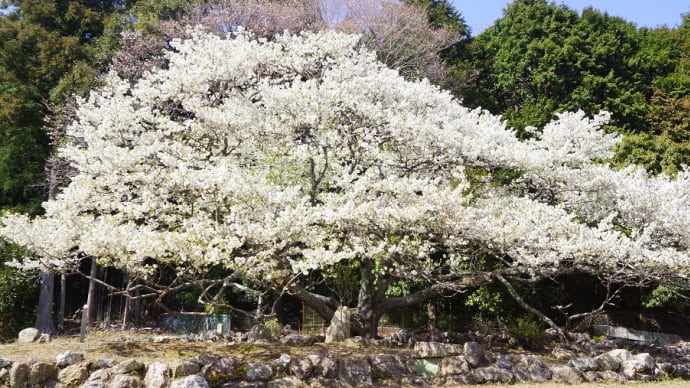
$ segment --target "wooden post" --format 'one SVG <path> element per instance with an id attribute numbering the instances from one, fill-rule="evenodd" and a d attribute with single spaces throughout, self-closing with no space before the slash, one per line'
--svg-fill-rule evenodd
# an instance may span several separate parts
<path id="1" fill-rule="evenodd" d="M 57 321 L 58 326 L 58 330 L 63 330 L 64 328 L 65 307 L 66 301 L 66 274 L 63 272 L 60 279 L 60 295 L 58 311 L 58 317 Z"/>
<path id="2" fill-rule="evenodd" d="M 89 285 L 87 297 L 87 304 L 91 314 L 87 317 L 90 324 L 93 320 L 93 316 L 96 311 L 95 304 L 96 279 L 98 272 L 98 267 L 96 257 L 90 256 L 91 263 L 90 272 Z"/>

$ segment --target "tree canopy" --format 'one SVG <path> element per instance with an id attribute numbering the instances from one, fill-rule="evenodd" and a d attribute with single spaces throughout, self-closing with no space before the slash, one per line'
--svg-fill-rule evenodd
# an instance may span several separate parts
<path id="1" fill-rule="evenodd" d="M 621 138 L 600 130 L 610 117 L 605 112 L 589 120 L 582 112 L 562 114 L 528 141 L 520 141 L 498 116 L 461 106 L 458 101 L 425 80 L 409 81 L 376 60 L 375 54 L 358 45 L 361 37 L 330 32 L 278 35 L 271 42 L 241 31 L 223 38 L 195 30 L 190 39 L 173 41 L 166 68 L 150 72 L 134 83 L 109 73 L 104 87 L 79 104 L 76 121 L 67 129 L 68 142 L 59 151 L 79 172 L 56 199 L 45 203 L 46 215 L 33 220 L 19 214 L 3 217 L 1 235 L 35 252 L 41 260 L 24 264 L 68 268 L 79 251 L 150 281 L 161 264 L 201 275 L 210 267 L 221 266 L 264 287 L 288 291 L 316 308 L 324 316 L 332 315 L 336 301 L 306 289 L 301 281 L 313 271 L 327 271 L 341 261 L 352 263 L 360 271 L 361 284 L 357 303 L 365 335 L 374 336 L 379 316 L 389 310 L 422 302 L 442 292 L 509 278 L 534 280 L 563 273 L 583 272 L 618 281 L 687 282 L 690 208 L 686 172 L 680 172 L 674 181 L 665 176 L 651 177 L 636 167 L 619 171 L 602 162 Z M 428 286 L 410 295 L 392 297 L 385 294 L 393 280 L 424 280 Z M 492 267 L 481 266 L 478 259 L 488 255 L 498 263 Z M 511 179 L 498 182 L 505 170 L 513 171 Z"/>
<path id="2" fill-rule="evenodd" d="M 339 302 L 357 304 L 366 316 L 361 332 L 372 336 L 373 322 L 384 312 L 478 284 L 530 281 L 571 273 L 591 274 L 607 282 L 641 285 L 667 283 L 687 288 L 687 166 L 690 161 L 687 128 L 689 16 L 678 27 L 647 29 L 590 8 L 579 13 L 544 0 L 516 0 L 506 8 L 504 16 L 484 32 L 472 38 L 460 14 L 447 1 L 407 0 L 403 2 L 291 0 L 102 2 L 15 0 L 0 20 L 0 209 L 44 217 L 9 215 L 1 220 L 5 236 L 34 252 L 22 267 L 72 273 L 84 259 L 97 254 L 101 265 L 118 267 L 138 289 L 146 289 L 157 302 L 193 283 L 205 290 L 258 288 L 293 293 L 328 318 Z M 330 281 L 356 278 L 359 294 L 341 300 L 306 285 L 316 278 Z M 229 70 L 212 51 L 247 61 Z M 2 257 L 22 257 L 20 248 L 7 244 Z M 185 24 L 206 26 L 206 33 L 180 27 Z M 75 105 L 73 98 L 92 90 L 91 97 Z M 61 196 L 54 195 L 79 172 Z M 456 99 L 432 84 L 455 91 Z M 355 35 L 315 32 L 328 29 Z M 334 19 L 327 6 L 338 6 Z"/>

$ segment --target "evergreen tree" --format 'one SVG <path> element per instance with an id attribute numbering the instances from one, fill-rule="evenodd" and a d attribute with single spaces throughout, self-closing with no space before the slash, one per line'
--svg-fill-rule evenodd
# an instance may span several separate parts
<path id="1" fill-rule="evenodd" d="M 0 18 L 0 132 L 0 210 L 8 208 L 33 215 L 40 213 L 40 203 L 47 198 L 45 167 L 51 151 L 50 137 L 46 130 L 47 119 L 55 109 L 72 99 L 75 94 L 85 94 L 94 84 L 96 75 L 99 71 L 93 43 L 103 33 L 106 16 L 115 10 L 117 3 L 82 0 L 51 1 L 47 0 L 22 0 L 9 2 L 6 14 Z M 46 271 L 41 274 L 41 294 L 39 300 L 39 312 L 35 326 L 45 332 L 54 332 L 54 325 L 51 317 L 54 278 L 53 274 Z M 0 277 L 10 276 L 11 272 L 3 272 Z M 14 258 L 3 255 L 2 261 Z"/>
<path id="2" fill-rule="evenodd" d="M 459 91 L 470 106 L 480 106 L 505 117 L 510 125 L 522 130 L 529 124 L 540 126 L 552 119 L 557 112 L 582 109 L 591 114 L 603 109 L 612 112 L 611 127 L 629 132 L 641 130 L 647 111 L 645 97 L 647 88 L 644 82 L 650 79 L 653 68 L 637 58 L 640 51 L 639 35 L 634 25 L 616 17 L 612 17 L 590 8 L 584 10 L 582 16 L 562 5 L 558 6 L 545 0 L 517 0 L 506 8 L 504 17 L 468 44 L 466 58 L 481 70 L 475 80 Z"/>
<path id="3" fill-rule="evenodd" d="M 462 15 L 456 10 L 452 4 L 445 0 L 405 0 L 404 2 L 408 4 L 418 4 L 424 7 L 427 11 L 429 23 L 432 27 L 439 28 L 448 28 L 455 31 L 464 37 L 469 36 L 471 32 Z"/>

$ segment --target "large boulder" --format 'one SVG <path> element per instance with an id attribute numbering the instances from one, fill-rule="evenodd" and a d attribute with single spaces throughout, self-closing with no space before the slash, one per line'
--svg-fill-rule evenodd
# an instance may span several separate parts
<path id="1" fill-rule="evenodd" d="M 391 354 L 378 354 L 370 356 L 370 363 L 372 368 L 372 372 L 375 379 L 385 380 L 387 379 L 400 380 L 405 372 L 405 367 L 399 358 Z"/>
<path id="2" fill-rule="evenodd" d="M 639 361 L 643 364 L 645 373 L 646 372 L 651 372 L 655 370 L 656 364 L 654 358 L 648 353 L 640 353 L 635 355 L 634 354 L 633 359 Z"/>
<path id="3" fill-rule="evenodd" d="M 573 367 L 582 372 L 598 370 L 598 364 L 593 358 L 589 357 L 576 357 L 569 360 L 569 365 Z"/>
<path id="4" fill-rule="evenodd" d="M 127 374 L 115 374 L 112 379 L 112 381 L 108 384 L 108 388 L 140 388 L 140 381 L 139 377 Z"/>
<path id="5" fill-rule="evenodd" d="M 604 354 L 607 354 L 612 357 L 620 361 L 621 362 L 633 359 L 633 355 L 632 354 L 629 350 L 625 349 L 614 349 Z"/>
<path id="6" fill-rule="evenodd" d="M 252 326 L 247 334 L 247 341 L 257 343 L 269 343 L 274 341 L 273 335 L 270 330 L 265 325 L 261 324 L 257 324 Z"/>
<path id="7" fill-rule="evenodd" d="M 499 354 L 495 356 L 495 360 L 494 362 L 495 366 L 499 367 L 500 368 L 511 370 L 515 363 L 517 362 L 515 357 L 513 355 L 507 354 Z"/>
<path id="8" fill-rule="evenodd" d="M 30 366 L 28 364 L 15 362 L 10 369 L 9 374 L 9 383 L 11 388 L 18 388 L 23 387 L 27 385 L 30 370 Z"/>
<path id="9" fill-rule="evenodd" d="M 224 357 L 202 368 L 202 374 L 206 381 L 217 382 L 223 383 L 232 380 L 236 380 L 241 377 L 239 369 L 241 365 L 240 361 L 232 357 Z"/>
<path id="10" fill-rule="evenodd" d="M 327 353 L 319 351 L 308 353 L 307 358 L 310 362 L 312 366 L 312 374 L 315 376 L 327 378 L 333 378 L 337 376 L 338 372 L 338 362 L 334 357 Z"/>
<path id="11" fill-rule="evenodd" d="M 94 369 L 98 369 L 113 368 L 116 364 L 116 363 L 113 359 L 107 358 L 97 358 L 96 360 L 92 362 L 91 367 Z"/>
<path id="12" fill-rule="evenodd" d="M 303 380 L 308 379 L 312 375 L 314 368 L 311 360 L 307 357 L 303 357 L 295 360 L 290 363 L 290 372 L 295 376 Z"/>
<path id="13" fill-rule="evenodd" d="M 38 362 L 31 365 L 28 377 L 28 384 L 31 386 L 39 386 L 56 377 L 56 373 L 57 371 L 54 364 L 42 362 Z"/>
<path id="14" fill-rule="evenodd" d="M 167 386 L 169 382 L 170 378 L 170 370 L 166 364 L 161 362 L 154 362 L 148 366 L 146 374 L 144 378 L 144 384 L 146 388 L 162 388 Z"/>
<path id="15" fill-rule="evenodd" d="M 414 349 L 417 353 L 419 357 L 423 358 L 436 357 L 443 357 L 455 355 L 460 355 L 464 354 L 464 348 L 462 345 L 454 344 L 447 344 L 436 342 L 419 341 L 414 344 Z"/>
<path id="16" fill-rule="evenodd" d="M 568 365 L 562 364 L 556 364 L 551 367 L 552 375 L 553 380 L 557 382 L 568 384 L 572 385 L 581 382 L 582 378 L 581 373 L 576 369 Z"/>
<path id="17" fill-rule="evenodd" d="M 103 369 L 98 369 L 94 371 L 89 375 L 87 379 L 87 383 L 90 382 L 105 382 L 109 380 L 110 380 L 113 374 L 113 370 L 110 368 L 105 368 Z"/>
<path id="18" fill-rule="evenodd" d="M 180 378 L 184 377 L 198 373 L 201 369 L 201 365 L 193 361 L 187 360 L 177 361 L 171 365 L 172 372 L 174 378 Z"/>
<path id="19" fill-rule="evenodd" d="M 611 354 L 607 353 L 602 354 L 592 358 L 596 365 L 596 370 L 601 371 L 617 371 L 620 367 L 621 363 L 621 359 Z"/>
<path id="20" fill-rule="evenodd" d="M 641 353 L 628 360 L 622 361 L 619 371 L 626 379 L 635 379 L 640 377 L 640 375 L 647 374 L 653 374 L 655 367 L 654 359 L 647 353 Z"/>
<path id="21" fill-rule="evenodd" d="M 491 366 L 487 367 L 484 367 L 472 370 L 470 373 L 471 377 L 475 384 L 478 383 L 491 383 L 495 384 L 497 383 L 506 384 L 510 383 L 513 379 L 513 374 L 509 370 L 495 366 Z"/>
<path id="22" fill-rule="evenodd" d="M 511 369 L 511 371 L 514 377 L 515 382 L 522 383 L 531 381 L 530 373 L 529 373 L 524 365 L 520 364 L 515 364 Z"/>
<path id="23" fill-rule="evenodd" d="M 145 365 L 141 362 L 134 359 L 126 359 L 119 363 L 115 366 L 113 372 L 116 374 L 128 374 L 132 372 L 137 372 L 145 370 Z"/>
<path id="24" fill-rule="evenodd" d="M 417 376 L 424 378 L 432 378 L 437 376 L 439 372 L 440 368 L 439 364 L 439 360 L 435 358 L 427 359 L 422 358 L 420 359 L 409 359 L 407 362 L 407 366 L 409 370 Z"/>
<path id="25" fill-rule="evenodd" d="M 444 357 L 441 361 L 439 374 L 440 376 L 459 375 L 465 374 L 469 372 L 470 368 L 469 364 L 464 356 L 460 355 L 461 356 L 456 356 Z"/>
<path id="26" fill-rule="evenodd" d="M 76 364 L 72 364 L 60 370 L 58 374 L 58 381 L 63 384 L 67 386 L 76 386 L 82 384 L 89 376 L 88 366 L 89 364 L 85 362 Z"/>
<path id="27" fill-rule="evenodd" d="M 310 346 L 322 341 L 324 337 L 320 336 L 307 334 L 289 334 L 280 338 L 280 343 L 284 345 L 291 346 Z"/>
<path id="28" fill-rule="evenodd" d="M 40 337 L 41 333 L 38 329 L 34 328 L 24 328 L 26 329 L 21 330 L 18 335 L 18 342 L 21 343 L 30 343 L 34 342 Z"/>
<path id="29" fill-rule="evenodd" d="M 181 379 L 172 381 L 169 388 L 209 388 L 208 382 L 202 376 L 196 375 L 191 375 Z"/>
<path id="30" fill-rule="evenodd" d="M 338 341 L 342 341 L 351 336 L 350 324 L 351 316 L 351 310 L 346 306 L 339 306 L 332 318 L 326 332 L 325 342 L 329 343 Z"/>
<path id="31" fill-rule="evenodd" d="M 477 342 L 466 342 L 464 345 L 464 355 L 467 361 L 473 368 L 477 368 L 489 366 L 491 363 L 491 358 L 489 354 L 483 346 Z"/>
<path id="32" fill-rule="evenodd" d="M 270 379 L 274 374 L 273 370 L 269 365 L 257 363 L 249 363 L 247 367 L 246 374 L 246 379 L 249 381 L 266 381 Z"/>
<path id="33" fill-rule="evenodd" d="M 341 385 L 345 387 L 354 387 L 371 386 L 372 384 L 371 367 L 368 361 L 364 359 L 341 359 L 339 369 L 339 380 Z"/>
<path id="34" fill-rule="evenodd" d="M 56 363 L 57 367 L 61 368 L 82 362 L 84 359 L 83 353 L 69 351 L 58 354 L 56 357 Z"/>
<path id="35" fill-rule="evenodd" d="M 537 357 L 533 355 L 521 355 L 520 359 L 521 363 L 526 369 L 528 373 L 529 377 L 531 381 L 539 383 L 543 382 L 552 378 L 552 372 L 548 367 L 542 360 Z"/>

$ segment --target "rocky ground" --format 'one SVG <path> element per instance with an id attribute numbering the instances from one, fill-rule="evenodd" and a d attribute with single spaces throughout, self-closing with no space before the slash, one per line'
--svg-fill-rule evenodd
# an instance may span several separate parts
<path id="1" fill-rule="evenodd" d="M 614 338 L 599 338 L 595 341 L 583 333 L 567 343 L 555 343 L 539 352 L 528 352 L 516 347 L 506 335 L 484 335 L 480 333 L 426 333 L 414 335 L 402 332 L 382 340 L 370 341 L 355 337 L 342 342 L 325 344 L 323 335 L 289 334 L 274 339 L 266 329 L 259 327 L 247 333 L 236 333 L 224 336 L 211 332 L 200 335 L 169 335 L 147 331 L 120 331 L 90 332 L 83 344 L 75 337 L 49 339 L 34 331 L 27 332 L 15 343 L 0 345 L 0 386 L 99 387 L 263 387 L 414 386 L 459 387 L 477 384 L 547 384 L 539 387 L 550 387 L 574 384 L 589 386 L 635 382 L 660 382 L 669 386 L 687 386 L 690 382 L 682 380 L 690 377 L 690 343 L 680 342 L 664 345 Z"/>

